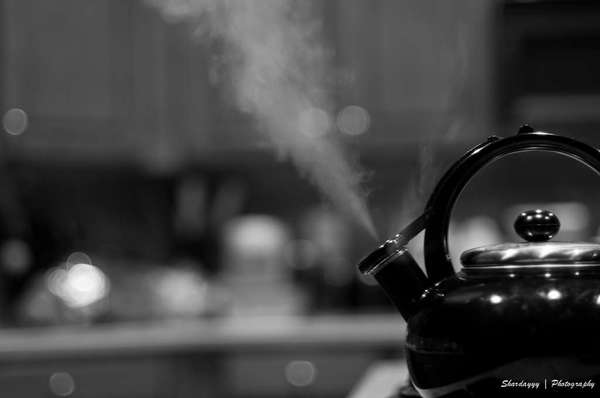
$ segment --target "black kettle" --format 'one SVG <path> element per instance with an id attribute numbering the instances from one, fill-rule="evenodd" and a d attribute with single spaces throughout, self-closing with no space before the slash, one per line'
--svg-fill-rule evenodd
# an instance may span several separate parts
<path id="1" fill-rule="evenodd" d="M 414 385 L 423 397 L 448 397 L 545 396 L 600 395 L 600 244 L 550 241 L 560 228 L 559 216 L 548 210 L 525 210 L 516 216 L 515 229 L 525 241 L 476 248 L 463 253 L 461 257 L 462 269 L 456 274 L 448 252 L 447 237 L 451 211 L 458 196 L 471 177 L 486 164 L 512 153 L 536 150 L 557 152 L 578 160 L 600 174 L 600 151 L 570 137 L 536 131 L 524 125 L 517 135 L 505 138 L 493 137 L 470 150 L 449 169 L 433 191 L 423 214 L 392 239 L 387 241 L 363 260 L 359 266 L 361 272 L 375 277 L 407 322 L 406 353 L 409 371 Z M 426 276 L 406 248 L 406 243 L 425 229 L 424 248 Z"/>

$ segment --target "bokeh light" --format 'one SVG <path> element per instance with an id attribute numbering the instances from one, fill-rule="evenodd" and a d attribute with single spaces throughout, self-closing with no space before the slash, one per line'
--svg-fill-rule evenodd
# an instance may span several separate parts
<path id="1" fill-rule="evenodd" d="M 19 135 L 26 131 L 28 124 L 28 117 L 27 113 L 23 110 L 19 108 L 12 108 L 5 113 L 3 119 L 3 127 L 6 133 L 13 135 Z"/>
<path id="2" fill-rule="evenodd" d="M 332 119 L 328 112 L 320 108 L 310 107 L 303 111 L 300 115 L 299 128 L 303 134 L 317 136 L 322 136 L 329 132 L 332 126 Z"/>
<path id="3" fill-rule="evenodd" d="M 90 257 L 86 253 L 82 252 L 74 252 L 68 256 L 65 263 L 67 267 L 70 267 L 76 264 L 92 264 L 92 261 Z"/>
<path id="4" fill-rule="evenodd" d="M 357 105 L 351 105 L 342 109 L 338 114 L 336 122 L 338 129 L 343 133 L 354 136 L 363 134 L 370 128 L 370 116 L 367 110 Z"/>
<path id="5" fill-rule="evenodd" d="M 50 376 L 49 381 L 49 388 L 52 393 L 56 396 L 65 397 L 72 395 L 75 390 L 75 383 L 73 377 L 69 373 L 63 372 L 55 372 Z"/>
<path id="6" fill-rule="evenodd" d="M 561 298 L 562 297 L 562 293 L 556 289 L 552 289 L 548 291 L 547 295 L 548 299 L 552 300 L 556 300 Z"/>
<path id="7" fill-rule="evenodd" d="M 86 307 L 103 299 L 108 295 L 109 287 L 109 281 L 105 274 L 97 267 L 91 264 L 91 261 L 85 253 L 77 252 L 69 256 L 64 266 L 53 268 L 47 275 L 47 284 L 49 291 L 59 298 L 68 306 L 74 308 Z"/>
<path id="8" fill-rule="evenodd" d="M 317 373 L 316 367 L 311 361 L 297 360 L 293 361 L 289 362 L 285 368 L 285 376 L 287 381 L 292 385 L 298 387 L 304 387 L 309 386 L 314 383 Z"/>

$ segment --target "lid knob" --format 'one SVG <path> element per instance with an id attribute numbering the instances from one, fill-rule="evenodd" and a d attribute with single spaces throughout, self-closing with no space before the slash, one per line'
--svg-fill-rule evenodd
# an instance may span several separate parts
<path id="1" fill-rule="evenodd" d="M 554 213 L 547 210 L 536 209 L 523 212 L 518 216 L 514 224 L 514 228 L 518 235 L 529 242 L 540 242 L 547 241 L 553 237 L 559 231 L 560 225 L 559 219 Z"/>

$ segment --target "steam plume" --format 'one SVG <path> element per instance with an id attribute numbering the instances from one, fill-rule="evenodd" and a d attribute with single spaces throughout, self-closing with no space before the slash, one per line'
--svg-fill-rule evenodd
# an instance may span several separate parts
<path id="1" fill-rule="evenodd" d="M 365 204 L 364 195 L 359 189 L 361 174 L 350 165 L 330 131 L 332 126 L 331 105 L 327 92 L 326 81 L 333 71 L 329 67 L 329 55 L 319 36 L 319 24 L 310 14 L 310 2 L 287 0 L 145 0 L 160 9 L 166 19 L 193 22 L 199 31 L 217 37 L 224 45 L 227 77 L 232 86 L 235 102 L 239 109 L 251 114 L 272 143 L 281 158 L 290 158 L 301 172 L 310 180 L 339 208 L 356 219 L 368 232 L 375 236 L 374 228 Z"/>

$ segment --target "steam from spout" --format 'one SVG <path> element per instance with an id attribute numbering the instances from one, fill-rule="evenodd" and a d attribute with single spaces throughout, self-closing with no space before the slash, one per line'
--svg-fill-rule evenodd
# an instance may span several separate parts
<path id="1" fill-rule="evenodd" d="M 223 42 L 226 61 L 226 75 L 231 86 L 235 103 L 239 109 L 251 114 L 276 150 L 280 158 L 289 158 L 306 177 L 311 181 L 340 209 L 352 217 L 374 237 L 375 230 L 366 206 L 364 192 L 360 190 L 361 173 L 349 163 L 332 132 L 331 101 L 328 95 L 327 80 L 333 72 L 329 64 L 330 54 L 319 38 L 319 23 L 310 14 L 310 2 L 289 0 L 144 0 L 160 9 L 166 19 L 193 22 L 199 32 L 209 33 Z"/>

